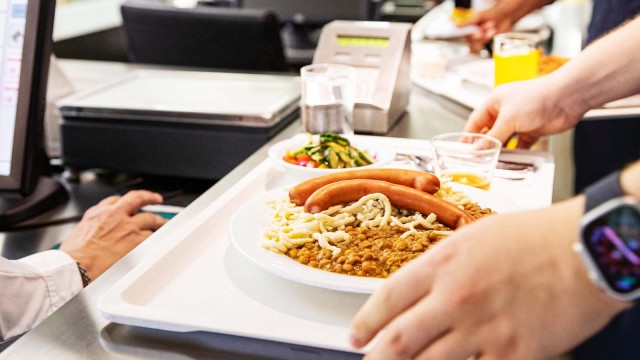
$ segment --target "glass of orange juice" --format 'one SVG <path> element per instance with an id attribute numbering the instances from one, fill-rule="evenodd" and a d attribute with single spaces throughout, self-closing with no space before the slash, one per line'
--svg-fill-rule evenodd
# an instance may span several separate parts
<path id="1" fill-rule="evenodd" d="M 431 141 L 434 167 L 437 176 L 442 180 L 447 180 L 471 186 L 485 190 L 489 190 L 502 145 L 500 141 L 492 137 L 481 134 L 457 132 L 459 133 L 446 133 L 433 137 Z"/>
<path id="2" fill-rule="evenodd" d="M 496 35 L 493 39 L 493 56 L 495 67 L 495 74 L 494 85 L 497 86 L 506 83 L 517 81 L 533 79 L 538 76 L 538 65 L 539 53 L 536 47 L 539 40 L 538 36 L 532 34 L 520 33 L 507 33 Z"/>

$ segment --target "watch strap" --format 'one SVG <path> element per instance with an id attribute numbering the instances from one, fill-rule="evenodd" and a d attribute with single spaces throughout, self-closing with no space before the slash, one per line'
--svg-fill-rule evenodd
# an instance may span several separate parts
<path id="1" fill-rule="evenodd" d="M 620 179 L 621 171 L 617 171 L 612 173 L 595 183 L 591 185 L 584 190 L 585 199 L 585 212 L 587 212 L 601 204 L 611 199 L 625 195 L 625 194 L 620 185 Z"/>

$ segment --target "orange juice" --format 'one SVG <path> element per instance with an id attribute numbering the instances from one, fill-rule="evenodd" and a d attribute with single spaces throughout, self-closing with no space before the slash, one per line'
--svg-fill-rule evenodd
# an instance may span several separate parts
<path id="1" fill-rule="evenodd" d="M 477 174 L 465 172 L 447 171 L 449 172 L 445 172 L 441 175 L 443 178 L 447 178 L 451 181 L 470 186 L 485 190 L 489 190 L 491 182 L 489 178 L 485 176 Z"/>
<path id="2" fill-rule="evenodd" d="M 510 53 L 494 53 L 493 57 L 495 65 L 495 78 L 494 85 L 497 86 L 506 83 L 517 81 L 533 79 L 538 76 L 538 65 L 539 53 L 535 48 L 528 51 L 522 51 Z"/>

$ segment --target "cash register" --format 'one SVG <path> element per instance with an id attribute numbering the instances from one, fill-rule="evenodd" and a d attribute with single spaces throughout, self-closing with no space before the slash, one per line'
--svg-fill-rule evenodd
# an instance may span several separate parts
<path id="1" fill-rule="evenodd" d="M 356 102 L 353 118 L 354 131 L 385 134 L 399 120 L 404 113 L 408 104 L 411 84 L 410 73 L 411 42 L 410 37 L 412 25 L 407 23 L 352 21 L 335 20 L 323 28 L 313 61 L 315 63 L 335 63 L 353 66 L 356 70 L 357 81 Z"/>

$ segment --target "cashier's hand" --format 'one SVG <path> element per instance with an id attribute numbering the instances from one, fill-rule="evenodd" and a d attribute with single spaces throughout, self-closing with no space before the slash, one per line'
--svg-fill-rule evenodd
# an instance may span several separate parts
<path id="1" fill-rule="evenodd" d="M 162 195 L 152 192 L 139 190 L 129 192 L 123 196 L 110 196 L 86 211 L 81 221 L 72 232 L 62 243 L 60 249 L 66 252 L 86 269 L 89 277 L 93 280 L 99 276 L 111 266 L 148 237 L 156 230 L 166 223 L 165 219 L 157 215 L 149 213 L 135 213 L 146 205 L 163 203 Z"/>
<path id="2" fill-rule="evenodd" d="M 551 75 L 533 80 L 511 83 L 502 85 L 493 90 L 485 103 L 471 113 L 466 124 L 465 132 L 485 133 L 498 139 L 504 144 L 514 135 L 518 135 L 518 148 L 529 148 L 542 136 L 561 132 L 572 128 L 582 117 L 588 108 L 579 104 L 569 103 L 570 98 L 560 90 L 555 90 L 558 86 L 558 82 L 553 79 Z"/>
<path id="3" fill-rule="evenodd" d="M 375 335 L 380 334 L 365 359 L 469 359 L 472 355 L 478 359 L 538 359 L 561 353 L 573 347 L 600 329 L 616 314 L 628 306 L 609 297 L 592 284 L 577 254 L 572 251 L 571 244 L 575 239 L 585 200 L 579 197 L 545 209 L 489 217 L 461 229 L 392 275 L 358 312 L 352 324 L 352 345 L 361 347 L 370 342 Z"/>

